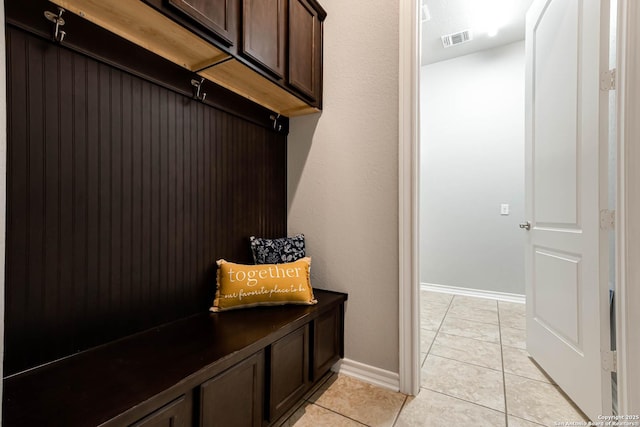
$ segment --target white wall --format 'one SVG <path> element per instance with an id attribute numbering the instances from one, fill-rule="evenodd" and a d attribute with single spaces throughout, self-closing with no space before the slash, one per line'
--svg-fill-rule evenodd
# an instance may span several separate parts
<path id="1" fill-rule="evenodd" d="M 322 4 L 328 14 L 324 29 L 324 106 L 322 114 L 291 119 L 288 143 L 289 234 L 304 233 L 307 239 L 308 254 L 312 256 L 312 279 L 314 287 L 343 291 L 349 294 L 346 312 L 345 339 L 345 358 L 396 373 L 398 369 L 398 73 L 398 1 L 381 0 L 361 1 L 323 0 Z"/>
<path id="2" fill-rule="evenodd" d="M 421 282 L 435 284 L 517 294 L 524 294 L 524 232 L 517 227 L 524 218 L 524 41 L 422 67 L 421 84 L 421 137 L 420 244 Z M 502 203 L 510 204 L 510 215 L 501 217 L 499 208 Z"/>

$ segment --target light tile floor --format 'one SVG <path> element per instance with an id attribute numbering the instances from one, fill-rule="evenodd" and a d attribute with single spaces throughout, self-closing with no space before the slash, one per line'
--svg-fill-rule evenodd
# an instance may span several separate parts
<path id="1" fill-rule="evenodd" d="M 319 388 L 309 393 L 282 426 L 287 427 L 345 426 L 434 427 L 466 426 L 517 427 L 553 426 L 562 421 L 578 422 L 587 420 L 529 357 L 525 349 L 525 305 L 500 301 L 421 291 L 421 350 L 422 356 L 421 389 L 418 396 L 413 397 L 383 389 L 344 375 L 329 375 Z"/>

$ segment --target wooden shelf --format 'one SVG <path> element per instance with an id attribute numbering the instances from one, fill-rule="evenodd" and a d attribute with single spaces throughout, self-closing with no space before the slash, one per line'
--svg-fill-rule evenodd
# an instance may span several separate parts
<path id="1" fill-rule="evenodd" d="M 175 23 L 168 18 L 138 0 L 53 0 L 54 3 L 73 13 L 179 65 L 192 71 L 198 70 L 229 58 L 229 54 L 203 40 L 191 32 Z"/>
<path id="2" fill-rule="evenodd" d="M 320 112 L 319 110 L 309 105 L 235 59 L 231 59 L 220 64 L 199 72 L 201 76 L 261 105 L 285 116 L 290 117 Z"/>

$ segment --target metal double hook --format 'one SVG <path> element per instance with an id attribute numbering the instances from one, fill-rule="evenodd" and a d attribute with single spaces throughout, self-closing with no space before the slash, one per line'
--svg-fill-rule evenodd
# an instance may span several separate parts
<path id="1" fill-rule="evenodd" d="M 281 114 L 278 113 L 276 117 L 276 115 L 270 115 L 270 118 L 273 122 L 273 129 L 279 132 L 282 128 L 282 126 L 278 121 L 281 115 Z"/>
<path id="2" fill-rule="evenodd" d="M 55 24 L 52 34 L 53 40 L 59 43 L 63 41 L 66 35 L 65 31 L 61 30 L 61 27 L 65 25 L 65 21 L 62 17 L 62 15 L 65 10 L 59 6 L 57 15 L 50 11 L 45 11 L 44 16 L 50 21 Z"/>
<path id="3" fill-rule="evenodd" d="M 204 102 L 206 98 L 207 94 L 203 92 L 202 94 L 201 91 L 202 85 L 205 79 L 201 78 L 200 80 L 194 79 L 191 80 L 191 85 L 194 86 L 194 98 L 202 102 Z"/>

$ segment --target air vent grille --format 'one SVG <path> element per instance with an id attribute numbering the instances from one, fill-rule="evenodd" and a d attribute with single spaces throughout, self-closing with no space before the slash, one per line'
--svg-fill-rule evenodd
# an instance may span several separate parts
<path id="1" fill-rule="evenodd" d="M 444 48 L 448 48 L 460 44 L 467 42 L 473 39 L 472 35 L 471 30 L 464 30 L 459 32 L 446 35 L 441 37 Z"/>

